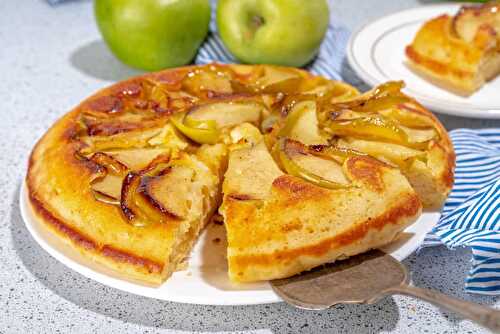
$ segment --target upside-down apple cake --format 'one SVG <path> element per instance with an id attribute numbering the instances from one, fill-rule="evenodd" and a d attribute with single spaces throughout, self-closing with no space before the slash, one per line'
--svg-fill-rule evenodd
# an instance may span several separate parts
<path id="1" fill-rule="evenodd" d="M 454 155 L 448 135 L 437 119 L 414 100 L 401 92 L 402 82 L 390 82 L 361 95 L 350 85 L 322 78 L 294 68 L 213 64 L 172 69 L 145 75 L 118 83 L 95 94 L 60 119 L 39 141 L 30 157 L 27 181 L 30 202 L 35 214 L 51 232 L 87 256 L 127 277 L 158 285 L 180 267 L 204 226 L 217 211 L 222 214 L 227 233 L 229 274 L 231 280 L 242 282 L 286 277 L 322 264 L 363 252 L 389 243 L 407 226 L 418 218 L 423 207 L 440 208 L 450 190 L 453 180 Z"/>

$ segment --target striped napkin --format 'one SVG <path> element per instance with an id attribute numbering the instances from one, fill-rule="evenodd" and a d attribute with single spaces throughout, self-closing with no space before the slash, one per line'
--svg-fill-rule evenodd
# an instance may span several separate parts
<path id="1" fill-rule="evenodd" d="M 452 249 L 458 246 L 470 246 L 473 254 L 472 268 L 466 280 L 466 291 L 473 293 L 500 295 L 500 129 L 487 129 L 479 130 L 459 129 L 450 132 L 457 156 L 457 164 L 454 187 L 443 209 L 441 218 L 437 225 L 426 238 L 423 247 L 445 245 Z M 342 80 L 364 90 L 366 86 L 349 67 L 346 61 L 345 52 L 349 36 L 349 30 L 333 17 L 317 57 L 305 68 L 312 73 L 336 80 Z M 217 34 L 213 10 L 209 35 L 195 58 L 195 64 L 204 64 L 212 62 L 229 63 L 236 62 Z M 65 0 L 46 0 L 53 4 Z M 212 8 L 216 7 L 216 1 L 212 1 Z"/>
<path id="2" fill-rule="evenodd" d="M 443 244 L 452 249 L 459 246 L 466 246 L 471 247 L 473 256 L 472 261 L 472 267 L 466 280 L 466 291 L 473 293 L 496 295 L 500 294 L 500 128 L 479 130 L 459 129 L 450 132 L 457 157 L 457 163 L 454 186 L 450 195 L 444 206 L 440 220 L 435 228 L 428 235 L 424 243 L 424 247 Z"/>

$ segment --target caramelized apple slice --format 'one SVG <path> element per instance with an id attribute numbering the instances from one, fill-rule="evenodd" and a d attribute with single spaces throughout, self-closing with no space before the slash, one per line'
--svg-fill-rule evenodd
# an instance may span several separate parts
<path id="1" fill-rule="evenodd" d="M 93 154 L 89 159 L 101 166 L 106 168 L 107 173 L 109 173 L 117 175 L 125 175 L 123 174 L 127 172 L 127 167 L 119 161 L 108 155 L 102 152 L 98 152 Z"/>
<path id="2" fill-rule="evenodd" d="M 262 120 L 260 128 L 263 133 L 267 133 L 271 131 L 275 124 L 279 122 L 280 120 L 280 115 L 277 113 L 272 113 Z"/>
<path id="3" fill-rule="evenodd" d="M 264 66 L 264 75 L 257 80 L 257 84 L 261 87 L 268 87 L 275 84 L 291 79 L 301 77 L 296 71 L 291 68 L 283 68 L 271 66 Z"/>
<path id="4" fill-rule="evenodd" d="M 231 80 L 232 75 L 230 70 L 221 66 L 217 66 L 213 65 L 207 69 L 197 69 L 189 73 L 183 81 L 182 85 L 185 91 L 186 91 L 190 94 L 197 96 L 203 96 L 209 91 L 223 93 L 232 93 Z"/>
<path id="5" fill-rule="evenodd" d="M 232 126 L 247 122 L 256 124 L 260 121 L 265 106 L 255 102 L 221 102 L 203 105 L 195 108 L 184 114 L 176 114 L 171 118 L 172 122 L 177 128 L 181 132 L 188 137 L 198 143 L 203 144 L 212 144 L 218 141 L 219 135 L 219 128 Z"/>
<path id="6" fill-rule="evenodd" d="M 373 90 L 368 92 L 368 94 L 372 97 L 379 97 L 388 96 L 393 94 L 398 93 L 405 87 L 405 85 L 403 81 L 389 81 L 378 86 L 374 89 Z"/>
<path id="7" fill-rule="evenodd" d="M 275 128 L 277 135 L 271 134 L 265 137 L 265 142 L 271 153 L 278 163 L 280 163 L 279 153 L 280 147 L 276 141 L 280 138 L 293 138 L 309 144 L 315 144 L 327 142 L 319 133 L 318 122 L 316 114 L 316 105 L 314 100 L 310 100 L 311 95 L 299 95 L 291 97 L 279 107 L 286 115 L 285 119 L 281 118 L 279 123 Z"/>
<path id="8" fill-rule="evenodd" d="M 146 129 L 161 125 L 161 121 L 144 117 L 144 115 L 138 115 L 126 113 L 120 117 L 115 117 L 108 119 L 97 118 L 95 117 L 83 114 L 80 118 L 79 122 L 82 127 L 82 132 L 86 132 L 87 135 L 91 137 L 96 136 L 109 136 L 136 130 L 137 131 Z M 123 117 L 128 116 L 130 117 Z"/>
<path id="9" fill-rule="evenodd" d="M 251 146 L 255 145 L 262 140 L 262 135 L 256 127 L 251 124 L 247 123 L 242 124 L 237 126 L 232 129 L 230 133 L 230 136 L 232 144 L 238 144 L 241 146 Z M 234 147 L 231 148 L 234 149 Z"/>
<path id="10" fill-rule="evenodd" d="M 426 158 L 426 152 L 395 144 L 389 143 L 381 143 L 376 141 L 348 138 L 343 138 L 337 141 L 337 146 L 350 148 L 365 153 L 383 161 L 394 164 L 402 168 L 406 167 L 415 159 L 422 160 Z"/>
<path id="11" fill-rule="evenodd" d="M 92 155 L 90 159 L 101 166 L 104 167 L 103 172 L 96 176 L 90 183 L 92 193 L 96 199 L 104 203 L 117 205 L 119 202 L 121 194 L 122 182 L 127 171 L 127 167 L 112 157 L 101 152 L 99 152 Z"/>
<path id="12" fill-rule="evenodd" d="M 143 171 L 129 173 L 125 178 L 122 189 L 120 206 L 126 218 L 135 226 L 142 226 L 153 223 L 165 223 L 174 220 L 186 218 L 192 205 L 192 197 L 193 195 L 191 187 L 195 174 L 194 169 L 184 162 L 177 160 L 176 161 L 160 162 Z"/>
<path id="13" fill-rule="evenodd" d="M 141 191 L 141 187 L 142 179 L 145 175 L 146 171 L 141 172 L 132 172 L 128 173 L 123 182 L 120 203 L 121 209 L 124 215 L 131 224 L 135 226 L 145 226 L 154 223 L 164 223 L 168 218 L 172 218 L 174 216 L 168 216 L 163 212 L 154 207 L 150 201 L 144 197 Z M 159 168 L 161 170 L 169 168 L 168 164 L 159 164 L 147 173 L 157 173 Z"/>
<path id="14" fill-rule="evenodd" d="M 170 152 L 170 148 L 139 148 L 137 149 L 126 149 L 122 150 L 106 151 L 105 153 L 110 156 L 122 163 L 126 165 L 129 169 L 134 170 L 141 170 L 148 166 L 151 162 L 161 155 L 169 155 Z"/>
<path id="15" fill-rule="evenodd" d="M 350 100 L 337 103 L 329 103 L 330 101 L 323 99 L 322 103 L 323 103 L 322 107 L 328 106 L 332 106 L 335 110 L 350 109 L 355 110 L 363 107 L 366 102 L 371 99 L 377 99 L 382 97 L 389 96 L 395 93 L 399 93 L 404 86 L 403 82 L 399 81 L 392 81 L 383 84 L 365 93 Z"/>
<path id="16" fill-rule="evenodd" d="M 404 131 L 393 122 L 380 115 L 366 117 L 349 120 L 328 120 L 324 130 L 330 132 L 334 135 L 376 140 L 398 144 L 409 147 L 416 148 L 423 148 L 427 147 L 427 143 L 413 142 L 411 141 L 405 131 Z"/>
<path id="17" fill-rule="evenodd" d="M 383 84 L 370 91 L 367 92 L 360 96 L 353 99 L 337 103 L 330 103 L 324 99 L 320 102 L 321 109 L 329 111 L 332 109 L 336 111 L 347 109 L 359 112 L 371 112 L 371 113 L 390 108 L 403 103 L 411 103 L 414 101 L 400 92 L 404 85 L 403 81 L 392 81 Z"/>
<path id="18" fill-rule="evenodd" d="M 169 106 L 170 102 L 170 100 L 166 88 L 159 84 L 156 84 L 151 87 L 149 94 L 149 99 L 155 102 L 155 110 L 167 110 Z"/>
<path id="19" fill-rule="evenodd" d="M 363 105 L 354 108 L 355 111 L 366 112 L 379 112 L 386 109 L 392 108 L 397 105 L 406 103 L 410 103 L 413 101 L 409 98 L 401 94 L 395 94 L 397 95 L 392 95 L 376 96 L 367 100 Z"/>
<path id="20" fill-rule="evenodd" d="M 219 132 L 216 127 L 216 123 L 212 120 L 198 122 L 197 127 L 190 127 L 185 124 L 185 113 L 177 113 L 172 116 L 171 120 L 174 126 L 183 134 L 187 137 L 196 142 L 200 144 L 212 144 L 216 143 L 219 137 Z"/>
<path id="21" fill-rule="evenodd" d="M 279 93 L 283 93 L 288 94 L 296 92 L 299 88 L 302 81 L 301 77 L 292 77 L 283 80 L 272 83 L 260 82 L 256 83 L 261 86 L 257 89 L 262 93 L 268 94 Z"/>
<path id="22" fill-rule="evenodd" d="M 167 123 L 169 124 L 164 125 L 160 132 L 156 135 L 148 140 L 147 143 L 149 146 L 157 148 L 162 147 L 179 150 L 184 150 L 190 145 L 186 140 L 179 132 L 173 124 Z"/>
<path id="23" fill-rule="evenodd" d="M 492 1 L 491 3 L 487 3 L 479 6 L 466 6 L 462 7 L 458 14 L 453 18 L 453 28 L 457 35 L 465 41 L 469 43 L 473 41 L 476 36 L 477 32 L 481 27 L 488 26 L 494 29 L 498 35 L 500 33 L 500 1 Z"/>
<path id="24" fill-rule="evenodd" d="M 263 105 L 253 102 L 222 102 L 218 103 L 212 103 L 199 106 L 192 109 L 186 114 L 186 125 L 190 125 L 189 121 L 193 120 L 202 121 L 215 121 L 219 128 L 241 124 L 247 122 L 255 124 L 258 124 L 261 118 L 264 109 Z"/>
<path id="25" fill-rule="evenodd" d="M 112 197 L 109 196 L 104 193 L 98 191 L 92 190 L 93 195 L 96 200 L 103 203 L 112 205 L 117 206 L 121 205 L 120 204 L 120 197 L 116 198 Z"/>
<path id="26" fill-rule="evenodd" d="M 308 104 L 302 104 L 302 105 L 298 107 L 292 107 L 288 112 L 286 116 L 286 118 L 279 132 L 279 136 L 282 137 L 288 137 L 291 132 L 295 127 L 298 122 L 302 117 L 304 113 L 306 113 Z M 295 106 L 295 102 L 294 105 Z"/>
<path id="27" fill-rule="evenodd" d="M 102 178 L 91 183 L 91 188 L 95 198 L 100 201 L 108 204 L 119 205 L 120 203 L 121 192 L 123 180 L 123 176 L 108 174 Z"/>
<path id="28" fill-rule="evenodd" d="M 391 121 L 377 116 L 373 116 L 369 117 L 365 117 L 346 120 L 332 120 L 327 123 L 327 129 L 331 131 L 334 135 L 359 137 L 363 138 L 380 139 L 398 143 L 403 142 L 407 142 L 407 136 L 398 126 Z"/>
<path id="29" fill-rule="evenodd" d="M 438 133 L 437 132 L 434 128 L 420 129 L 415 129 L 400 125 L 399 128 L 400 128 L 406 133 L 408 137 L 410 142 L 415 143 L 423 143 L 428 142 L 438 137 Z"/>
<path id="30" fill-rule="evenodd" d="M 88 156 L 95 152 L 112 152 L 124 150 L 146 149 L 150 148 L 167 149 L 167 148 L 184 150 L 188 145 L 188 143 L 184 137 L 179 134 L 171 124 L 167 124 L 160 128 L 153 128 L 145 130 L 135 131 L 108 136 L 83 137 L 82 140 L 88 145 L 78 152 L 85 156 Z"/>
<path id="31" fill-rule="evenodd" d="M 90 99 L 83 106 L 83 113 L 89 115 L 100 118 L 104 118 L 113 117 L 123 112 L 124 110 L 124 105 L 123 101 L 120 97 L 116 96 L 106 95 L 108 96 L 102 96 Z"/>
<path id="32" fill-rule="evenodd" d="M 306 81 L 303 82 L 302 87 L 303 94 L 313 94 L 321 98 L 325 98 L 329 102 L 338 102 L 346 100 L 354 97 L 360 95 L 356 88 L 341 82 L 336 82 L 328 80 L 322 77 L 317 76 L 317 77 L 310 78 Z"/>
<path id="33" fill-rule="evenodd" d="M 285 131 L 287 132 L 287 137 L 297 140 L 307 145 L 318 144 L 326 144 L 326 139 L 321 136 L 319 132 L 318 120 L 316 113 L 316 105 L 315 101 L 302 101 L 295 105 L 288 116 L 290 118 L 290 122 Z"/>
<path id="34" fill-rule="evenodd" d="M 347 187 L 349 185 L 343 181 L 346 180 L 339 178 L 339 173 L 334 173 L 336 180 L 336 182 L 317 174 L 303 166 L 305 164 L 311 166 L 320 163 L 319 161 L 323 159 L 316 158 L 313 162 L 311 157 L 307 158 L 303 157 L 299 159 L 300 155 L 307 155 L 308 153 L 302 144 L 296 141 L 282 138 L 278 143 L 280 149 L 279 152 L 279 156 L 281 164 L 288 174 L 301 178 L 318 186 L 330 189 L 339 189 Z M 332 164 L 336 164 L 332 161 L 326 160 L 321 164 L 328 164 L 328 166 L 324 166 L 323 170 L 331 169 L 335 171 Z M 299 160 L 302 159 L 302 166 L 297 160 Z M 313 168 L 318 169 L 318 166 Z"/>
<path id="35" fill-rule="evenodd" d="M 188 167 L 174 165 L 165 169 L 155 176 L 145 176 L 141 178 L 140 192 L 153 206 L 163 213 L 178 218 L 185 218 L 189 211 L 191 204 L 190 195 L 191 183 L 195 175 L 194 170 Z"/>
<path id="36" fill-rule="evenodd" d="M 325 159 L 333 160 L 342 163 L 347 159 L 351 157 L 360 156 L 366 156 L 366 154 L 362 152 L 348 148 L 330 145 L 311 145 L 307 147 L 307 152 L 315 156 L 321 157 Z"/>
<path id="37" fill-rule="evenodd" d="M 350 183 L 346 177 L 342 169 L 343 158 L 337 159 L 331 157 L 325 158 L 325 156 L 312 154 L 307 147 L 299 147 L 298 150 L 289 150 L 288 155 L 295 163 L 312 174 L 317 175 L 327 180 L 346 185 Z"/>
<path id="38" fill-rule="evenodd" d="M 343 110 L 336 111 L 329 114 L 328 117 L 329 118 L 333 120 L 349 120 L 359 118 L 366 117 L 366 113 L 358 112 L 348 109 L 341 109 Z"/>
<path id="39" fill-rule="evenodd" d="M 143 198 L 138 197 L 138 190 L 141 180 L 141 174 L 134 172 L 130 172 L 125 178 L 122 186 L 122 190 L 120 204 L 121 209 L 124 215 L 131 224 L 135 226 L 145 226 L 155 222 L 161 222 L 162 218 L 160 213 L 150 210 L 149 205 Z"/>
<path id="40" fill-rule="evenodd" d="M 319 103 L 322 104 L 340 103 L 351 100 L 359 95 L 359 92 L 353 87 L 349 87 L 342 83 L 334 83 L 336 84 L 331 84 L 325 88 L 323 92 L 316 90 L 312 92 L 319 96 Z"/>
<path id="41" fill-rule="evenodd" d="M 426 128 L 430 128 L 434 127 L 433 122 L 427 117 L 423 115 L 416 112 L 412 112 L 409 110 L 405 110 L 409 107 L 399 105 L 397 106 L 379 111 L 380 114 L 386 117 L 397 121 L 400 125 L 412 128 L 418 128 L 416 129 Z"/>
<path id="42" fill-rule="evenodd" d="M 132 131 L 109 136 L 103 136 L 85 137 L 81 139 L 89 145 L 81 151 L 84 155 L 92 152 L 105 151 L 116 149 L 139 148 L 150 146 L 147 141 L 161 133 L 162 128 L 154 128 L 142 131 Z"/>
<path id="43" fill-rule="evenodd" d="M 264 70 L 262 76 L 257 79 L 254 84 L 242 84 L 237 81 L 232 81 L 231 83 L 234 91 L 238 93 L 260 93 L 267 94 L 282 93 L 289 94 L 297 92 L 302 82 L 302 79 L 299 74 L 292 69 L 287 69 L 287 70 L 276 67 L 267 66 L 264 68 L 259 68 Z"/>

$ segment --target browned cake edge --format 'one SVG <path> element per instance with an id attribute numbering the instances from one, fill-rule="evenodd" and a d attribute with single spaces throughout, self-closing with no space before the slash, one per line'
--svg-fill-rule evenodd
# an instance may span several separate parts
<path id="1" fill-rule="evenodd" d="M 307 270 L 322 263 L 328 263 L 361 253 L 355 248 L 371 239 L 370 232 L 384 230 L 385 238 L 381 239 L 376 243 L 371 243 L 371 247 L 362 251 L 366 251 L 386 245 L 395 239 L 403 229 L 415 221 L 421 213 L 422 205 L 418 195 L 411 193 L 399 199 L 398 203 L 390 208 L 379 216 L 358 223 L 352 228 L 338 235 L 325 239 L 317 244 L 291 249 L 280 250 L 269 254 L 247 255 L 237 255 L 229 258 L 230 273 L 232 281 L 241 282 L 260 280 L 255 276 L 257 269 L 262 271 L 260 279 L 274 279 L 287 277 L 302 271 Z M 306 265 L 299 260 L 301 258 L 314 258 L 313 262 L 318 262 L 313 266 Z M 238 275 L 239 272 L 243 273 L 249 269 L 253 272 L 249 275 Z M 237 202 L 237 200 L 229 199 L 229 201 Z M 304 266 L 297 269 L 297 265 Z M 231 205 L 226 202 L 227 208 Z M 272 268 L 272 274 L 268 272 Z"/>

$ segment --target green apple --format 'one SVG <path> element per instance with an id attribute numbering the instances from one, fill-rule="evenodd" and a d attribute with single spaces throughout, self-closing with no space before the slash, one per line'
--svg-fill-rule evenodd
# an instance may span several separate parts
<path id="1" fill-rule="evenodd" d="M 210 19 L 210 0 L 95 0 L 94 9 L 97 23 L 105 41 L 113 53 L 122 61 L 132 67 L 151 71 L 184 65 L 192 60 L 208 31 L 208 26 Z"/>
<path id="2" fill-rule="evenodd" d="M 224 43 L 234 56 L 244 63 L 273 64 L 291 66 L 302 66 L 309 62 L 315 55 L 327 30 L 329 19 L 329 10 L 326 0 L 219 0 L 217 7 L 217 25 L 218 31 Z"/>

